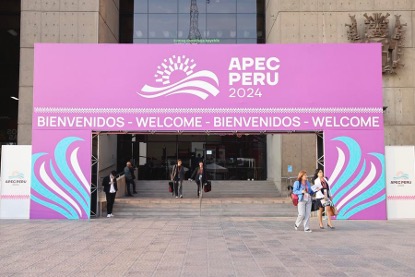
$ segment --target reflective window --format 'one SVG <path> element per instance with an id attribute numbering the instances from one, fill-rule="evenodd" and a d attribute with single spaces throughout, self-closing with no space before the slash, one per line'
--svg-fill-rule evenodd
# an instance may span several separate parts
<path id="1" fill-rule="evenodd" d="M 173 14 L 149 14 L 149 26 L 148 30 L 149 34 L 149 38 L 177 39 L 177 15 Z"/>
<path id="2" fill-rule="evenodd" d="M 134 3 L 134 13 L 148 13 L 148 0 L 135 0 Z"/>
<path id="3" fill-rule="evenodd" d="M 190 9 L 191 5 L 191 0 L 178 0 L 179 5 L 178 8 L 178 13 L 185 13 L 189 14 Z M 207 6 L 207 2 L 209 1 L 203 0 L 196 0 L 196 2 L 199 14 L 204 13 L 206 13 Z M 214 1 L 216 0 L 211 0 Z"/>
<path id="4" fill-rule="evenodd" d="M 139 179 L 156 180 L 169 179 L 172 167 L 176 163 L 177 159 L 181 159 L 186 169 L 186 178 L 190 178 L 191 174 L 198 165 L 199 160 L 204 161 L 208 175 L 208 179 L 213 180 L 266 180 L 266 135 L 251 135 L 238 136 L 234 135 L 211 135 L 207 136 L 199 135 L 144 135 L 139 138 L 139 142 L 145 142 L 146 148 L 147 163 L 141 166 L 139 170 Z"/>
<path id="5" fill-rule="evenodd" d="M 177 1 L 171 0 L 150 0 L 152 1 L 148 1 L 149 9 L 149 13 L 177 13 Z M 136 0 L 134 2 L 135 5 Z"/>
<path id="6" fill-rule="evenodd" d="M 237 3 L 237 13 L 252 13 L 252 11 L 256 11 L 257 9 L 257 1 L 247 0 L 238 0 Z"/>
<path id="7" fill-rule="evenodd" d="M 147 38 L 148 36 L 148 18 L 147 14 L 134 14 L 134 33 L 133 38 Z"/>
<path id="8" fill-rule="evenodd" d="M 222 14 L 207 14 L 207 21 L 206 25 L 207 27 L 207 31 L 206 38 L 216 38 L 220 39 L 225 38 L 237 38 L 236 14 L 228 14 L 225 16 Z"/>
<path id="9" fill-rule="evenodd" d="M 257 31 L 256 26 L 257 16 L 254 14 L 238 14 L 237 16 L 238 28 L 238 32 L 237 37 L 245 39 L 250 38 L 257 38 Z"/>
<path id="10" fill-rule="evenodd" d="M 207 5 L 207 13 L 236 13 L 237 11 L 237 1 L 235 0 L 210 0 L 208 4 Z M 255 12 L 255 10 L 254 10 L 250 12 Z M 250 1 L 255 2 L 255 0 Z"/>
<path id="11" fill-rule="evenodd" d="M 189 37 L 190 33 L 190 15 L 188 14 L 179 14 L 178 17 L 178 38 L 181 39 L 186 39 Z M 202 37 L 206 37 L 206 14 L 199 14 L 198 17 L 198 23 L 197 28 L 199 31 Z"/>
<path id="12" fill-rule="evenodd" d="M 219 43 L 223 44 L 244 43 L 264 43 L 265 24 L 264 13 L 265 0 L 143 0 L 120 0 L 120 42 L 135 43 L 196 43 Z"/>

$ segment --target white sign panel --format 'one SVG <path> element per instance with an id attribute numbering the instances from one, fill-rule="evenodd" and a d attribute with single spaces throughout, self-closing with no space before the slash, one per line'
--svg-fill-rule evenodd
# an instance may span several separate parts
<path id="1" fill-rule="evenodd" d="M 386 177 L 387 199 L 387 215 L 388 219 L 402 219 L 415 218 L 415 146 L 386 146 L 385 150 L 386 166 Z"/>
<path id="2" fill-rule="evenodd" d="M 31 165 L 31 157 L 32 147 L 29 145 L 4 145 L 2 148 L 1 176 L 0 199 L 0 219 L 29 219 L 30 213 Z"/>

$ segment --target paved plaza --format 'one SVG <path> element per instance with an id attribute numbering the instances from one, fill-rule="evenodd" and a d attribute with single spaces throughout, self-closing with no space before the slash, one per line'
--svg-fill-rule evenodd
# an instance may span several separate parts
<path id="1" fill-rule="evenodd" d="M 52 220 L 0 220 L 0 276 L 7 276 L 382 276 L 414 276 L 415 268 L 415 242 L 414 238 L 415 222 L 411 220 L 395 221 L 335 221 L 336 229 L 319 230 L 316 218 L 312 218 L 313 233 L 306 233 L 301 230 L 295 231 L 293 227 L 294 218 L 260 217 L 228 217 L 196 216 L 184 218 L 150 217 L 97 218 L 86 221 Z"/>

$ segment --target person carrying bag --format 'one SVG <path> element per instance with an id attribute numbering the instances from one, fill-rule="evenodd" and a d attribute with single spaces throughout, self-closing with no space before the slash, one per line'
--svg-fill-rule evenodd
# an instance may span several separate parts
<path id="1" fill-rule="evenodd" d="M 172 182 L 173 180 L 174 194 L 177 199 L 180 195 L 180 198 L 183 198 L 182 188 L 183 182 L 185 175 L 185 170 L 183 166 L 182 167 L 182 163 L 181 159 L 177 159 L 177 164 L 173 166 L 171 177 Z"/>
<path id="2" fill-rule="evenodd" d="M 324 229 L 322 214 L 325 210 L 327 217 L 327 226 L 332 230 L 336 228 L 332 225 L 331 216 L 337 215 L 337 211 L 332 213 L 332 206 L 335 210 L 335 208 L 333 204 L 329 186 L 328 179 L 324 175 L 323 169 L 317 169 L 313 178 L 315 185 L 322 188 L 316 193 L 316 198 L 318 206 L 318 214 L 317 212 L 320 228 L 320 229 Z"/>
<path id="3" fill-rule="evenodd" d="M 298 206 L 297 204 L 298 212 L 298 216 L 294 225 L 295 230 L 298 230 L 299 225 L 303 222 L 304 226 L 304 232 L 310 233 L 312 231 L 309 226 L 309 222 L 311 211 L 312 205 L 312 201 L 311 197 L 315 192 L 313 191 L 309 182 L 307 179 L 307 175 L 305 170 L 299 171 L 298 177 L 293 186 L 293 193 L 298 196 Z"/>
<path id="4" fill-rule="evenodd" d="M 208 181 L 207 180 L 207 174 L 205 169 L 204 168 L 203 160 L 199 162 L 199 167 L 196 168 L 193 172 L 190 179 L 195 180 L 195 181 L 197 185 L 197 196 L 199 199 L 200 193 L 201 195 L 201 190 Z"/>

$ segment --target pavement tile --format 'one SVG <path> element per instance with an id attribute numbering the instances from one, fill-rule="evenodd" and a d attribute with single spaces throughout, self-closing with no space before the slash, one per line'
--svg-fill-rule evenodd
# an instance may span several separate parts
<path id="1" fill-rule="evenodd" d="M 85 221 L 24 220 L 20 221 L 0 220 L 0 276 L 182 276 L 308 276 L 413 276 L 414 269 L 415 241 L 410 239 L 402 240 L 403 237 L 412 238 L 415 221 L 335 221 L 336 231 L 318 230 L 317 220 L 312 219 L 312 226 L 316 231 L 310 234 L 293 230 L 292 225 L 294 218 L 216 217 L 196 217 L 170 219 L 161 217 L 145 218 L 117 218 L 110 222 L 104 218 Z M 321 268 L 321 261 L 327 261 L 323 272 Z M 114 234 L 109 238 L 107 233 Z"/>

